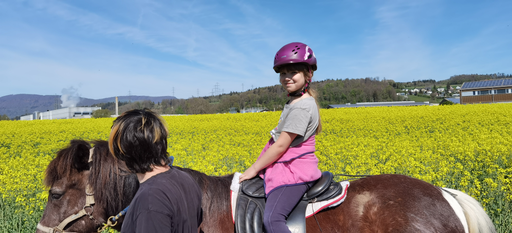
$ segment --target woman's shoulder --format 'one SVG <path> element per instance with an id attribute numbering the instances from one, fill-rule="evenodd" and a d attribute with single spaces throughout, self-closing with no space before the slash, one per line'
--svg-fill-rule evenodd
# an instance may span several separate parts
<path id="1" fill-rule="evenodd" d="M 174 167 L 163 173 L 159 174 L 151 179 L 143 183 L 144 189 L 145 193 L 153 195 L 165 195 L 169 193 L 173 193 L 177 190 L 181 190 L 184 189 L 188 192 L 200 192 L 200 188 L 196 181 L 189 174 Z"/>

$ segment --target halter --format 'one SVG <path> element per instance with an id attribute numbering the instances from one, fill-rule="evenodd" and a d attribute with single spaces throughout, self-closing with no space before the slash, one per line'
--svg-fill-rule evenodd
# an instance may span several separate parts
<path id="1" fill-rule="evenodd" d="M 37 229 L 47 233 L 72 233 L 64 230 L 65 227 L 70 223 L 82 217 L 88 215 L 91 220 L 95 220 L 94 219 L 92 215 L 93 211 L 93 205 L 95 204 L 94 197 L 94 193 L 92 187 L 88 184 L 87 184 L 85 192 L 86 196 L 86 202 L 83 208 L 77 213 L 70 216 L 65 219 L 57 226 L 52 228 L 44 226 L 40 223 L 37 224 Z M 90 150 L 90 154 L 88 162 L 92 162 L 92 157 L 94 149 L 95 148 L 91 148 Z M 87 209 L 90 209 L 90 212 L 87 211 Z"/>

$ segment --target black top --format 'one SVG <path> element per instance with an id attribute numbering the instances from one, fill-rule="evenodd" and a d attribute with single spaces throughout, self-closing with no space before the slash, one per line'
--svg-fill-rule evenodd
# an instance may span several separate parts
<path id="1" fill-rule="evenodd" d="M 121 232 L 123 233 L 138 232 L 136 233 L 148 232 L 197 233 L 199 225 L 202 221 L 201 199 L 202 195 L 200 187 L 189 174 L 174 168 L 154 176 L 142 183 L 130 205 L 129 209 L 123 223 Z"/>

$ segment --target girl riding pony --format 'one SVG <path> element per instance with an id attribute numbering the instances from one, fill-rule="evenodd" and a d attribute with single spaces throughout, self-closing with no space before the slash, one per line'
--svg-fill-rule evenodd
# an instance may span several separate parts
<path id="1" fill-rule="evenodd" d="M 285 105 L 276 128 L 271 131 L 271 138 L 264 148 L 256 162 L 241 175 L 239 182 L 250 179 L 259 174 L 264 179 L 266 196 L 267 198 L 264 215 L 264 222 L 265 232 L 270 233 L 279 232 L 277 233 L 290 232 L 286 224 L 286 219 L 305 193 L 314 182 L 321 177 L 321 172 L 318 168 L 318 160 L 314 153 L 315 149 L 315 137 L 321 130 L 321 124 L 318 105 L 315 99 L 315 94 L 310 88 L 313 73 L 317 68 L 316 58 L 311 48 L 304 43 L 294 42 L 284 46 L 276 53 L 274 61 L 274 71 L 280 75 L 280 83 L 286 90 L 290 99 Z"/>

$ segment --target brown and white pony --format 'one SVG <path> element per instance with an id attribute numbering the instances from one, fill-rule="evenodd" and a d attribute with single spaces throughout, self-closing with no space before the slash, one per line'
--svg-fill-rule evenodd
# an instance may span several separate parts
<path id="1" fill-rule="evenodd" d="M 338 207 L 325 210 L 306 220 L 308 233 L 333 232 L 496 232 L 492 222 L 478 202 L 469 196 L 457 190 L 449 190 L 451 194 L 438 187 L 417 179 L 401 175 L 377 175 L 352 181 L 345 201 Z M 91 146 L 87 141 L 73 140 L 68 147 L 59 151 L 56 158 L 50 163 L 46 171 L 45 184 L 50 187 L 48 201 L 42 218 L 38 225 L 38 232 L 49 232 L 60 224 L 65 232 L 94 232 L 106 222 L 109 217 L 115 215 L 128 206 L 138 187 L 136 176 L 128 173 L 125 165 L 109 154 L 107 142 L 103 141 L 95 141 L 91 164 L 88 162 Z M 203 189 L 203 220 L 200 231 L 208 233 L 219 233 L 234 232 L 230 203 L 230 186 L 233 174 L 219 177 L 211 176 L 190 169 L 175 167 L 190 174 Z M 69 220 L 68 216 L 76 216 L 79 211 L 85 212 L 82 216 Z M 121 217 L 114 229 L 120 230 L 123 218 Z M 94 204 L 87 200 L 87 193 L 94 198 Z"/>

